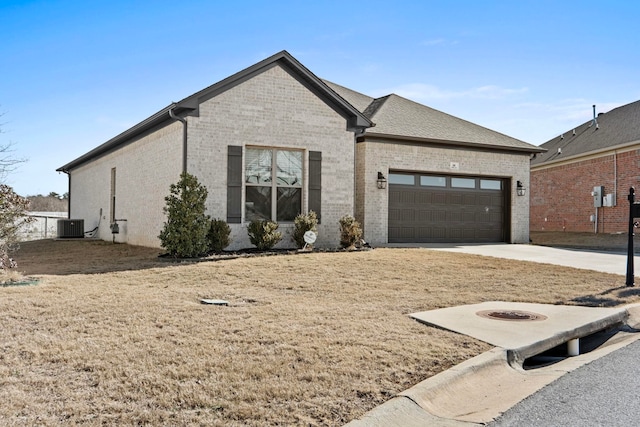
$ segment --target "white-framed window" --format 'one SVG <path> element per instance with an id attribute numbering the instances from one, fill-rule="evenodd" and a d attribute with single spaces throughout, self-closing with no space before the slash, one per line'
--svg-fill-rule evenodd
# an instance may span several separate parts
<path id="1" fill-rule="evenodd" d="M 266 219 L 278 222 L 292 222 L 302 210 L 303 176 L 303 151 L 272 148 L 247 147 L 245 159 L 245 220 L 249 221 Z"/>

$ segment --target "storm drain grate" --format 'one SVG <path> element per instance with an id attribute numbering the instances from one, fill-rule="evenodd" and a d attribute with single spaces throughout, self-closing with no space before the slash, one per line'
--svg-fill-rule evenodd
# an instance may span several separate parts
<path id="1" fill-rule="evenodd" d="M 539 321 L 546 320 L 547 316 L 537 313 L 519 310 L 483 310 L 478 312 L 475 314 L 481 317 L 495 320 L 514 321 Z"/>

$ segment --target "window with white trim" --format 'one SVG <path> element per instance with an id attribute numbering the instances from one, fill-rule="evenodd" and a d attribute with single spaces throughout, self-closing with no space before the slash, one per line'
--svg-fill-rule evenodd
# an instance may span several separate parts
<path id="1" fill-rule="evenodd" d="M 287 150 L 267 148 L 246 148 L 245 173 L 245 221 L 268 219 L 278 222 L 292 222 L 302 209 L 303 167 L 303 152 L 298 150 Z"/>

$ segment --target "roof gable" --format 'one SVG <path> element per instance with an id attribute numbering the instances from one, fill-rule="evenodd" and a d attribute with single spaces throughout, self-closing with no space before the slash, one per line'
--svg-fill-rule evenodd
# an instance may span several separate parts
<path id="1" fill-rule="evenodd" d="M 537 155 L 531 162 L 532 166 L 564 160 L 573 157 L 578 157 L 616 147 L 635 144 L 640 144 L 640 101 L 636 101 L 614 109 L 606 113 L 600 113 L 597 117 L 586 122 L 544 143 L 540 147 L 548 149 L 546 153 Z"/>
<path id="2" fill-rule="evenodd" d="M 372 126 L 371 121 L 367 118 L 356 108 L 341 97 L 324 82 L 293 57 L 284 50 L 255 64 L 176 103 L 175 111 L 180 113 L 182 108 L 187 111 L 205 101 L 261 73 L 274 66 L 280 66 L 319 98 L 347 120 L 347 129 L 353 131 Z M 191 114 L 198 114 L 194 110 Z"/>
<path id="3" fill-rule="evenodd" d="M 171 115 L 182 116 L 198 116 L 200 104 L 275 66 L 279 66 L 302 84 L 346 120 L 346 129 L 355 132 L 372 126 L 372 122 L 360 111 L 350 104 L 287 52 L 284 50 L 181 100 L 173 103 L 136 125 L 67 164 L 56 170 L 60 172 L 66 172 L 119 147 L 130 142 L 135 138 L 157 127 L 174 120 Z"/>

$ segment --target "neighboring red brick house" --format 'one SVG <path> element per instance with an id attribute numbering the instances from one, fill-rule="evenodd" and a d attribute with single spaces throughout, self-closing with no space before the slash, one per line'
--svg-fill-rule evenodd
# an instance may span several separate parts
<path id="1" fill-rule="evenodd" d="M 530 192 L 530 231 L 558 231 L 615 233 L 628 231 L 629 207 L 627 196 L 632 185 L 640 194 L 640 100 L 594 116 L 591 120 L 541 145 L 548 151 L 536 155 L 531 159 Z M 596 194 L 602 189 L 602 199 Z"/>

